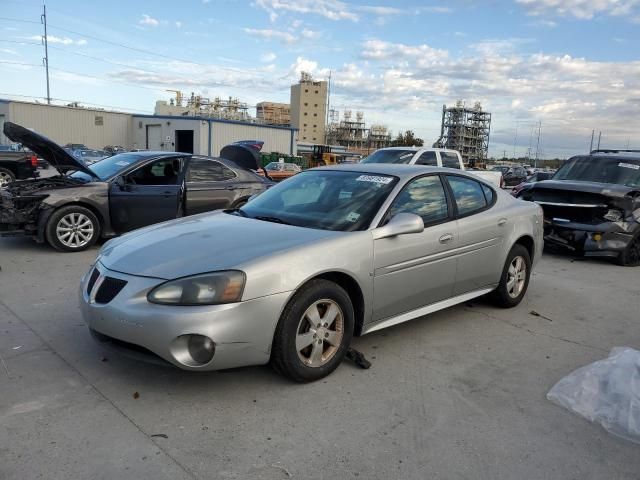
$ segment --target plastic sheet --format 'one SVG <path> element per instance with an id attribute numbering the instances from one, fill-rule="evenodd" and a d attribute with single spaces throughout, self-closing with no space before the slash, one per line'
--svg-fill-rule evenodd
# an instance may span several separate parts
<path id="1" fill-rule="evenodd" d="M 640 444 L 640 351 L 625 347 L 615 347 L 610 353 L 609 357 L 580 368 L 560 380 L 546 395 L 549 400 L 591 421 L 599 424 L 612 434 L 633 442 Z"/>

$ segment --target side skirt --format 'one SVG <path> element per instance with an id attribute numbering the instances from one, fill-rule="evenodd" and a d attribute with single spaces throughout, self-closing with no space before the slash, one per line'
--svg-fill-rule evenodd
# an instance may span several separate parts
<path id="1" fill-rule="evenodd" d="M 469 300 L 486 294 L 494 290 L 494 287 L 477 290 L 444 300 L 392 317 L 378 321 L 363 328 L 362 335 L 386 328 L 395 325 L 444 309 L 451 307 Z"/>

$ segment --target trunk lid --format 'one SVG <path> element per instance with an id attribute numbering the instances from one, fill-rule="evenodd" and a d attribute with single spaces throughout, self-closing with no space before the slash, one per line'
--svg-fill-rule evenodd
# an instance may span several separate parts
<path id="1" fill-rule="evenodd" d="M 92 171 L 57 144 L 49 139 L 43 136 L 12 122 L 5 122 L 3 131 L 6 137 L 28 148 L 46 161 L 62 174 L 68 171 L 80 171 L 89 175 L 94 178 L 98 178 Z"/>

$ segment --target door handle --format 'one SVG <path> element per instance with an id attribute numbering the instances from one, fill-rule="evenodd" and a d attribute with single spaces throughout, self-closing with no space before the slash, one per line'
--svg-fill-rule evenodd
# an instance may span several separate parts
<path id="1" fill-rule="evenodd" d="M 498 222 L 498 226 L 503 226 L 507 223 L 507 219 L 505 218 L 501 218 Z"/>
<path id="2" fill-rule="evenodd" d="M 449 233 L 443 235 L 439 238 L 439 242 L 443 244 L 453 240 L 453 235 Z"/>

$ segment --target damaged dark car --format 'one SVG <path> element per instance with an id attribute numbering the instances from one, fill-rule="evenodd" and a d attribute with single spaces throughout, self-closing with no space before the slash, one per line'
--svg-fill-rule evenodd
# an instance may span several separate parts
<path id="1" fill-rule="evenodd" d="M 640 266 L 640 151 L 595 151 L 589 155 L 572 157 L 558 171 L 552 179 L 528 185 L 518 194 L 519 198 L 539 203 L 544 211 L 545 245 L 558 246 L 588 257 L 606 257 L 626 266 Z"/>
<path id="2" fill-rule="evenodd" d="M 100 238 L 109 238 L 148 225 L 189 215 L 220 209 L 241 207 L 252 196 L 264 192 L 273 183 L 253 172 L 258 168 L 257 154 L 245 146 L 229 145 L 222 150 L 231 160 L 174 152 L 128 152 L 109 157 L 89 166 L 83 164 L 54 142 L 17 124 L 5 121 L 4 134 L 11 140 L 22 143 L 53 166 L 60 174 L 52 177 L 11 182 L 0 189 L 0 236 L 31 236 L 39 242 L 46 242 L 61 251 L 79 251 L 87 249 Z"/>

